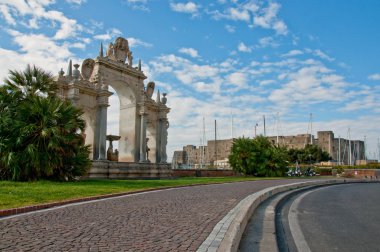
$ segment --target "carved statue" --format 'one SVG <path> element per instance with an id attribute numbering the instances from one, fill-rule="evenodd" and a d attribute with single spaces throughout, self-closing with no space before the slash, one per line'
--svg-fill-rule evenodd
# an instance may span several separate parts
<path id="1" fill-rule="evenodd" d="M 148 144 L 149 138 L 146 138 L 146 158 L 148 162 L 150 162 L 149 158 L 149 154 L 150 148 L 149 149 Z"/>
<path id="2" fill-rule="evenodd" d="M 107 160 L 112 161 L 116 161 L 117 163 L 119 155 L 119 152 L 116 148 L 114 152 L 113 149 L 113 141 L 119 140 L 121 136 L 107 135 L 106 138 L 109 142 L 109 146 L 107 150 Z"/>
<path id="3" fill-rule="evenodd" d="M 155 84 L 154 82 L 149 82 L 147 85 L 146 93 L 149 99 L 150 98 L 151 98 L 154 92 Z"/>
<path id="4" fill-rule="evenodd" d="M 125 39 L 121 37 L 119 37 L 115 40 L 114 51 L 115 59 L 120 62 L 125 63 L 126 59 L 128 56 L 129 52 L 129 48 L 128 41 Z"/>
<path id="5" fill-rule="evenodd" d="M 107 49 L 106 56 L 109 57 L 113 57 L 114 55 L 114 46 L 112 42 L 111 42 L 108 47 Z"/>
<path id="6" fill-rule="evenodd" d="M 129 50 L 127 56 L 128 60 L 128 64 L 131 68 L 133 63 L 133 58 L 131 50 L 130 52 Z"/>

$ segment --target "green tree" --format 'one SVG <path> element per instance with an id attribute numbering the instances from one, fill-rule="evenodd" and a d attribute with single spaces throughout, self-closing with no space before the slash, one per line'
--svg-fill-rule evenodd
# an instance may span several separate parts
<path id="1" fill-rule="evenodd" d="M 245 174 L 253 174 L 257 172 L 254 169 L 252 157 L 251 153 L 253 152 L 254 148 L 254 146 L 252 140 L 248 138 L 238 138 L 234 140 L 233 144 L 229 158 L 229 162 L 235 171 Z"/>
<path id="2" fill-rule="evenodd" d="M 90 165 L 89 154 L 89 147 L 84 145 L 84 140 L 81 133 L 85 128 L 85 122 L 81 117 L 83 112 L 67 101 L 63 101 L 53 95 L 55 87 L 52 77 L 39 68 L 28 66 L 24 72 L 10 71 L 10 77 L 5 81 L 6 85 L 0 88 L 0 111 L 1 115 L 0 124 L 0 176 L 6 179 L 21 180 L 33 180 L 41 178 L 50 178 L 68 180 L 84 174 Z"/>
<path id="3" fill-rule="evenodd" d="M 38 67 L 28 65 L 24 71 L 16 71 L 10 70 L 8 79 L 3 80 L 10 92 L 16 93 L 21 92 L 23 98 L 31 97 L 37 95 L 50 96 L 54 96 L 57 88 L 56 84 L 51 74 Z"/>
<path id="4" fill-rule="evenodd" d="M 288 155 L 286 149 L 284 148 L 274 146 L 265 136 L 259 136 L 254 139 L 240 138 L 235 140 L 229 157 L 229 161 L 234 170 L 248 175 L 263 176 L 283 176 L 286 172 L 288 161 Z"/>
<path id="5" fill-rule="evenodd" d="M 288 152 L 290 157 L 290 161 L 294 164 L 297 160 L 300 163 L 306 164 L 319 162 L 323 161 L 327 161 L 331 159 L 328 152 L 322 150 L 322 148 L 316 145 L 312 145 L 308 144 L 302 149 L 290 149 Z"/>

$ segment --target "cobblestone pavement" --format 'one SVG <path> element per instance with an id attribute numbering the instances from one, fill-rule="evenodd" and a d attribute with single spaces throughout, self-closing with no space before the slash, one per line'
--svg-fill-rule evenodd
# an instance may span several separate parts
<path id="1" fill-rule="evenodd" d="M 0 219 L 0 251 L 155 251 L 195 251 L 207 237 L 217 223 L 243 198 L 262 189 L 272 186 L 300 181 L 295 179 L 289 180 L 268 180 L 223 184 L 189 187 L 158 191 L 98 201 L 28 214 L 11 218 Z"/>

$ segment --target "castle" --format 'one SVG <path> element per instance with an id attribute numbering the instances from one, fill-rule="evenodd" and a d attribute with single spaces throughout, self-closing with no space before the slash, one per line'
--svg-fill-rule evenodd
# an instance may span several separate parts
<path id="1" fill-rule="evenodd" d="M 357 163 L 357 161 L 365 159 L 365 145 L 364 141 L 358 140 L 351 140 L 340 138 L 335 138 L 333 131 L 317 131 L 317 138 L 310 134 L 301 134 L 289 136 L 268 136 L 268 139 L 275 145 L 296 149 L 302 149 L 308 144 L 316 145 L 322 148 L 322 150 L 328 152 L 330 156 L 335 163 L 348 165 Z M 216 167 L 226 169 L 230 169 L 228 158 L 230 154 L 234 139 L 227 139 L 223 140 L 214 140 L 208 141 L 206 146 L 197 147 L 193 145 L 187 145 L 183 147 L 183 150 L 174 152 L 173 156 L 172 167 L 175 168 L 197 168 Z"/>

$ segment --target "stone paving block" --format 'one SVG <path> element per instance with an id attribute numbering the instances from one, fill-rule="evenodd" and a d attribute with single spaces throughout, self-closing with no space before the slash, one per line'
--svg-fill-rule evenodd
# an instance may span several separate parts
<path id="1" fill-rule="evenodd" d="M 268 180 L 189 187 L 138 194 L 78 204 L 11 217 L 0 218 L 0 251 L 22 251 L 30 248 L 35 251 L 155 251 L 159 248 L 165 251 L 196 251 L 212 231 L 217 223 L 220 230 L 214 234 L 218 242 L 222 239 L 220 232 L 224 233 L 232 219 L 227 218 L 226 222 L 218 224 L 242 199 L 262 189 L 276 185 L 294 183 L 301 180 L 294 179 L 290 180 Z M 219 244 L 214 244 L 216 248 Z"/>

